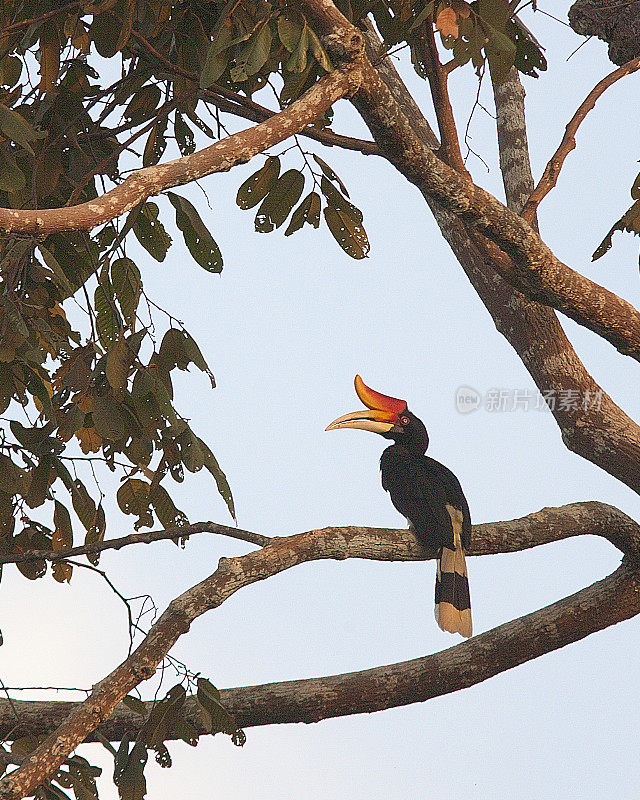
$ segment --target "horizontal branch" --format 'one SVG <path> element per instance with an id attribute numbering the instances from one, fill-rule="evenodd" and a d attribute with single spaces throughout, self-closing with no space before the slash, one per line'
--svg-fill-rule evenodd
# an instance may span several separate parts
<path id="1" fill-rule="evenodd" d="M 636 57 L 612 72 L 600 81 L 589 93 L 567 125 L 563 138 L 558 148 L 548 163 L 540 180 L 525 205 L 521 215 L 525 220 L 531 224 L 539 205 L 546 195 L 555 187 L 565 159 L 576 146 L 575 136 L 579 127 L 589 112 L 594 108 L 597 101 L 607 89 L 620 79 L 640 69 L 640 57 Z"/>
<path id="2" fill-rule="evenodd" d="M 626 563 L 614 575 L 554 605 L 486 633 L 434 656 L 345 676 L 227 690 L 222 699 L 241 726 L 269 724 L 277 722 L 309 721 L 417 702 L 474 683 L 640 612 L 639 580 L 636 570 Z M 100 733 L 116 739 L 116 726 L 132 720 L 122 709 L 108 722 L 119 701 L 139 683 L 152 675 L 165 654 L 198 616 L 219 605 L 240 588 L 305 562 L 321 559 L 363 558 L 394 561 L 432 557 L 409 532 L 348 526 L 328 528 L 275 539 L 263 548 L 237 558 L 221 559 L 217 571 L 173 601 L 133 654 L 95 687 L 90 697 L 83 704 L 0 701 L 0 730 L 17 737 L 25 732 L 54 733 L 22 766 L 0 781 L 0 798 L 19 798 L 30 792 L 84 740 L 88 740 L 101 722 Z M 577 535 L 591 534 L 604 536 L 634 559 L 640 558 L 640 526 L 614 507 L 595 502 L 543 510 L 519 520 L 474 526 L 470 554 L 511 552 Z M 20 723 L 15 720 L 15 709 L 19 709 Z"/>
<path id="3" fill-rule="evenodd" d="M 0 230 L 45 236 L 54 232 L 72 230 L 90 230 L 121 215 L 148 198 L 166 189 L 188 183 L 217 172 L 227 171 L 239 164 L 248 162 L 252 157 L 298 133 L 326 111 L 338 100 L 354 91 L 360 79 L 360 70 L 353 65 L 346 69 L 338 69 L 323 77 L 301 97 L 284 110 L 258 125 L 231 135 L 195 153 L 164 163 L 143 168 L 131 174 L 120 184 L 99 198 L 71 207 L 31 210 L 0 209 Z"/>
<path id="4" fill-rule="evenodd" d="M 131 534 L 126 536 L 56 551 L 44 550 L 26 550 L 19 553 L 0 553 L 0 564 L 21 563 L 28 561 L 41 560 L 51 562 L 64 561 L 75 556 L 101 553 L 107 550 L 117 550 L 131 545 L 142 544 L 148 544 L 159 541 L 181 539 L 200 533 L 209 533 L 221 535 L 262 546 L 268 544 L 271 538 L 267 536 L 211 522 L 199 522 L 194 524 L 157 531 Z"/>

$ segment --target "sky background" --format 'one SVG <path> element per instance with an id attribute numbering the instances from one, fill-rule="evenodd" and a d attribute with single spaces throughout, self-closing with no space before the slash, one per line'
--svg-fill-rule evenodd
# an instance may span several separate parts
<path id="1" fill-rule="evenodd" d="M 536 389 L 515 353 L 500 335 L 439 233 L 418 191 L 383 160 L 330 149 L 316 150 L 337 170 L 363 214 L 372 247 L 369 259 L 355 262 L 342 252 L 324 227 L 286 237 L 253 233 L 253 213 L 240 211 L 233 201 L 239 184 L 261 165 L 263 158 L 180 191 L 198 204 L 226 258 L 222 277 L 208 275 L 191 260 L 178 234 L 164 264 L 143 257 L 143 280 L 150 297 L 184 321 L 209 362 L 219 385 L 213 392 L 201 373 L 177 376 L 177 406 L 211 447 L 230 480 L 241 528 L 281 536 L 334 524 L 404 526 L 379 483 L 378 461 L 385 441 L 361 431 L 323 433 L 331 419 L 360 407 L 352 386 L 357 371 L 374 389 L 406 399 L 430 430 L 430 453 L 460 477 L 475 523 L 515 518 L 548 506 L 590 500 L 609 502 L 640 520 L 640 497 L 564 447 L 551 413 L 537 410 L 459 414 L 454 403 L 458 387 L 523 391 Z M 247 744 L 236 749 L 227 737 L 203 738 L 196 750 L 172 743 L 173 769 L 147 768 L 148 796 L 155 799 L 217 797 L 273 799 L 378 800 L 389 797 L 472 798 L 636 798 L 640 777 L 638 700 L 640 621 L 637 617 L 466 690 L 411 707 L 306 725 L 247 729 Z M 333 674 L 414 658 L 450 647 L 458 640 L 440 631 L 433 618 L 434 563 L 393 564 L 352 560 L 304 565 L 238 592 L 220 608 L 200 619 L 172 652 L 221 687 Z M 612 251 L 593 265 L 589 256 L 626 207 L 638 162 L 638 76 L 631 76 L 610 88 L 579 130 L 577 150 L 566 161 L 557 189 L 544 201 L 539 214 L 543 237 L 563 261 L 639 306 L 638 239 L 617 233 Z M 76 570 L 70 586 L 28 581 L 8 568 L 0 595 L 0 618 L 5 640 L 0 656 L 0 674 L 6 685 L 91 686 L 126 657 L 127 641 L 124 608 L 96 576 Z M 468 559 L 476 634 L 548 604 L 610 574 L 621 555 L 605 540 L 583 537 L 520 553 Z M 604 44 L 592 39 L 567 61 L 581 41 L 569 28 L 539 13 L 524 18 L 546 47 L 550 70 L 537 81 L 525 77 L 531 154 L 536 177 L 560 141 L 566 123 L 591 87 L 612 68 Z M 149 592 L 159 607 L 213 571 L 219 557 L 245 553 L 250 545 L 200 534 L 182 551 L 169 542 L 104 554 L 100 563 L 127 597 Z M 640 419 L 637 363 L 564 318 L 563 326 L 593 376 L 632 417 Z M 169 488 L 190 519 L 230 522 L 209 477 L 199 474 Z M 471 124 L 472 146 L 492 168 L 471 156 L 468 163 L 477 181 L 502 199 L 492 118 L 479 108 Z M 468 67 L 455 72 L 450 83 L 460 127 L 464 132 L 477 87 Z M 366 132 L 347 102 L 338 105 L 334 129 L 358 136 Z M 429 118 L 427 90 L 401 56 L 396 63 Z M 106 767 L 101 797 L 114 798 L 111 761 L 98 746 L 83 751 Z M 111 537 L 130 533 L 132 522 L 113 509 Z M 284 168 L 301 167 L 301 156 L 292 150 L 283 159 Z M 492 110 L 492 95 L 486 85 L 481 102 Z"/>

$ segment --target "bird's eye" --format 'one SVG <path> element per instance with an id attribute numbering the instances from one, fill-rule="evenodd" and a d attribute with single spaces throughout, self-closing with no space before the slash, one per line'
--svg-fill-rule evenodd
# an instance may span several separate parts
<path id="1" fill-rule="evenodd" d="M 404 416 L 400 420 L 403 425 L 408 425 L 410 421 L 408 417 Z"/>

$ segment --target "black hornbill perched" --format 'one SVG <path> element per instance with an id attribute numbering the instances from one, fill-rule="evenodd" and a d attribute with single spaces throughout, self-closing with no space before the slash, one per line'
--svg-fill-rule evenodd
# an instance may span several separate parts
<path id="1" fill-rule="evenodd" d="M 410 528 L 426 547 L 439 549 L 435 594 L 435 616 L 440 627 L 446 631 L 468 637 L 472 636 L 472 625 L 465 553 L 470 544 L 471 524 L 469 508 L 458 479 L 448 468 L 425 454 L 429 444 L 428 433 L 422 421 L 409 411 L 405 401 L 384 395 L 368 388 L 358 374 L 355 379 L 356 394 L 368 409 L 343 415 L 332 422 L 326 430 L 353 428 L 371 431 L 395 442 L 382 453 L 380 464 L 383 488 L 389 492 L 393 505 L 408 520 Z"/>

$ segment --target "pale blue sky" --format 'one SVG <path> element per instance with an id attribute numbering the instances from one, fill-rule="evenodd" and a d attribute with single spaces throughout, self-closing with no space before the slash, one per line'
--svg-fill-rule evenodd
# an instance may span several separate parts
<path id="1" fill-rule="evenodd" d="M 198 204 L 223 252 L 226 266 L 221 277 L 208 275 L 192 262 L 178 237 L 165 264 L 144 261 L 143 280 L 153 299 L 180 317 L 200 344 L 219 384 L 213 393 L 200 373 L 178 379 L 178 405 L 213 450 L 231 481 L 240 527 L 281 536 L 331 524 L 404 525 L 379 483 L 378 461 L 384 440 L 359 431 L 323 433 L 329 421 L 360 406 L 351 386 L 356 371 L 374 388 L 406 399 L 430 430 L 432 455 L 454 470 L 463 484 L 475 522 L 514 518 L 547 506 L 594 499 L 609 502 L 640 519 L 640 499 L 627 488 L 565 449 L 550 413 L 533 412 L 457 414 L 454 401 L 457 387 L 534 389 L 516 354 L 499 334 L 440 235 L 418 192 L 382 160 L 333 150 L 318 151 L 338 171 L 364 215 L 372 246 L 370 258 L 356 263 L 345 256 L 325 230 L 255 235 L 252 214 L 234 206 L 235 190 L 262 161 L 202 181 L 212 211 L 196 187 L 184 192 Z M 219 736 L 192 749 L 172 744 L 175 766 L 170 770 L 147 767 L 150 799 L 220 797 L 272 799 L 379 800 L 390 797 L 487 800 L 510 795 L 520 800 L 636 798 L 640 770 L 633 744 L 640 736 L 637 708 L 640 621 L 633 619 L 462 692 L 403 709 L 318 723 L 248 730 L 243 750 Z M 306 565 L 244 590 L 195 624 L 175 653 L 221 687 L 344 672 L 419 656 L 452 646 L 457 639 L 441 632 L 433 621 L 433 563 L 384 564 L 354 561 Z M 639 306 L 638 241 L 618 233 L 611 254 L 591 265 L 590 254 L 629 202 L 629 188 L 637 170 L 638 77 L 630 77 L 610 89 L 584 124 L 555 191 L 540 208 L 541 231 L 558 256 Z M 27 581 L 8 570 L 0 597 L 3 632 L 2 676 L 6 683 L 91 686 L 127 654 L 122 608 L 93 576 L 76 574 L 70 587 Z M 514 555 L 469 559 L 475 630 L 481 632 L 565 596 L 613 571 L 621 557 L 607 542 L 584 537 Z M 529 135 L 536 176 L 559 142 L 567 120 L 594 83 L 612 69 L 603 44 L 592 40 L 567 62 L 580 40 L 567 28 L 538 14 L 530 24 L 546 47 L 550 70 L 538 80 L 527 79 Z M 168 543 L 104 555 L 102 561 L 125 594 L 151 593 L 160 606 L 212 571 L 220 556 L 247 552 L 247 545 L 199 535 L 183 551 Z M 564 318 L 563 324 L 588 368 L 625 410 L 639 420 L 638 364 Z M 206 475 L 196 475 L 171 492 L 191 519 L 229 520 Z M 473 146 L 493 168 L 490 175 L 472 155 L 469 164 L 478 182 L 502 198 L 491 119 L 479 110 L 472 124 Z M 460 127 L 464 129 L 476 89 L 469 69 L 454 74 L 452 83 Z M 336 112 L 336 129 L 361 135 L 363 126 L 345 102 Z M 403 74 L 426 108 L 426 87 L 405 66 Z M 115 512 L 111 536 L 127 534 L 130 522 Z M 301 166 L 293 150 L 283 164 Z M 482 103 L 493 106 L 487 90 Z"/>

